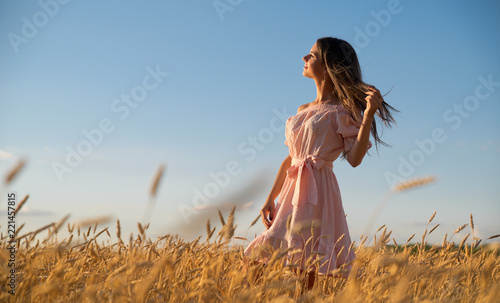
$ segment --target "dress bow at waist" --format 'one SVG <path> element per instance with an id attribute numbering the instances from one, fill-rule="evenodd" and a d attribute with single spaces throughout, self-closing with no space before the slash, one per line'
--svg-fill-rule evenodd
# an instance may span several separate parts
<path id="1" fill-rule="evenodd" d="M 299 200 L 302 201 L 306 200 L 313 205 L 317 205 L 318 194 L 313 169 L 319 170 L 323 167 L 333 168 L 333 161 L 326 161 L 314 155 L 309 155 L 304 159 L 297 159 L 293 158 L 291 162 L 291 167 L 287 169 L 287 176 L 292 179 L 296 179 L 295 189 L 292 200 L 292 205 L 298 206 Z"/>

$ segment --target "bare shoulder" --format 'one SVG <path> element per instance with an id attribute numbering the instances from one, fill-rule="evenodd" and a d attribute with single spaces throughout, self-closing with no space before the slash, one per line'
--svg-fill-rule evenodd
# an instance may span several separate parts
<path id="1" fill-rule="evenodd" d="M 310 104 L 311 103 L 308 103 L 304 104 L 300 106 L 299 107 L 297 113 L 298 113 L 303 110 L 307 108 Z"/>

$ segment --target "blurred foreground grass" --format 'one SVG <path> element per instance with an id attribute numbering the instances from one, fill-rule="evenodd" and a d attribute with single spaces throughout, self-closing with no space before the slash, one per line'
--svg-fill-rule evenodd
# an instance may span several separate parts
<path id="1" fill-rule="evenodd" d="M 54 236 L 67 218 L 57 224 L 49 224 L 45 229 L 48 233 L 44 240 L 35 240 L 35 235 L 45 230 L 28 233 L 16 239 L 16 283 L 15 295 L 9 294 L 8 239 L 4 235 L 0 244 L 0 302 L 7 302 L 252 302 L 493 302 L 498 302 L 500 295 L 500 246 L 496 243 L 487 245 L 479 239 L 467 235 L 457 244 L 445 238 L 441 244 L 427 245 L 426 238 L 435 228 L 429 232 L 425 231 L 420 243 L 412 244 L 399 244 L 389 238 L 391 233 L 384 228 L 378 229 L 373 246 L 365 246 L 364 241 L 355 247 L 356 257 L 350 277 L 346 279 L 317 276 L 314 288 L 308 292 L 304 290 L 301 278 L 281 262 L 286 256 L 278 251 L 267 266 L 255 265 L 244 271 L 242 260 L 244 247 L 230 244 L 234 231 L 230 217 L 217 236 L 213 237 L 214 229 L 207 227 L 207 237 L 188 242 L 173 235 L 166 235 L 153 241 L 145 235 L 148 227 L 139 223 L 137 237 L 122 241 L 119 220 L 114 238 L 107 227 L 98 231 L 98 222 L 82 230 L 74 224 L 66 224 L 71 237 L 58 242 Z M 464 229 L 468 224 L 463 224 L 455 233 Z"/>

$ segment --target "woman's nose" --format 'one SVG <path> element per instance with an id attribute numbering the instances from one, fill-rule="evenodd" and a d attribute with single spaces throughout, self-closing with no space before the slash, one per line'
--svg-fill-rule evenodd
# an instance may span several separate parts
<path id="1" fill-rule="evenodd" d="M 307 55 L 302 58 L 304 62 L 307 62 Z"/>

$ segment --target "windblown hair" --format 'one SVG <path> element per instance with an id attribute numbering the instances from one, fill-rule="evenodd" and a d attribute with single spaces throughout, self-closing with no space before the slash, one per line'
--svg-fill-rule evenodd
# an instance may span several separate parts
<path id="1" fill-rule="evenodd" d="M 319 55 L 326 67 L 334 88 L 332 93 L 335 98 L 339 99 L 344 106 L 348 109 L 354 119 L 361 125 L 363 117 L 361 115 L 366 108 L 367 104 L 365 99 L 367 96 L 366 92 L 369 91 L 369 84 L 363 82 L 361 70 L 355 50 L 349 43 L 339 38 L 328 37 L 324 37 L 317 40 L 317 44 Z M 390 111 L 400 112 L 384 101 L 377 110 L 376 114 L 387 127 L 392 127 L 390 123 L 396 123 Z M 378 143 L 387 146 L 391 146 L 380 139 L 377 131 L 376 118 L 372 120 L 371 133 L 375 140 L 375 144 L 378 151 Z M 346 155 L 344 151 L 341 158 L 345 159 Z"/>

